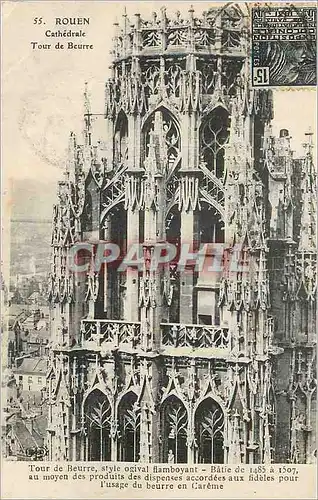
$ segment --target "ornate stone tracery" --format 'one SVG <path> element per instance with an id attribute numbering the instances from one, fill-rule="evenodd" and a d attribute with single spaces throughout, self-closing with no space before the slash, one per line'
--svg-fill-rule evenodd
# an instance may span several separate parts
<path id="1" fill-rule="evenodd" d="M 274 114 L 271 90 L 251 88 L 247 46 L 250 34 L 247 14 L 234 4 L 210 9 L 198 18 L 190 8 L 188 17 L 168 17 L 164 9 L 147 21 L 136 15 L 133 24 L 125 14 L 122 28 L 116 25 L 112 72 L 105 89 L 105 113 L 92 115 L 87 88 L 84 94 L 84 123 L 83 144 L 71 133 L 64 180 L 59 183 L 58 198 L 53 214 L 50 298 L 52 313 L 52 349 L 48 380 L 50 409 L 49 436 L 51 459 L 186 463 L 265 463 L 278 462 L 309 463 L 315 446 L 314 423 L 316 384 L 315 366 L 316 266 L 316 175 L 313 163 L 312 133 L 308 134 L 303 159 L 293 160 L 288 131 L 282 130 L 279 138 L 273 138 L 269 124 Z M 118 244 L 124 253 L 134 244 L 142 245 L 142 269 L 130 264 L 121 272 L 118 263 L 78 274 L 70 272 L 68 261 L 74 243 L 100 240 Z M 182 270 L 173 262 L 152 269 L 156 245 L 168 241 L 176 246 L 178 256 L 184 243 L 193 251 L 206 244 L 210 260 L 216 243 L 225 246 L 221 269 L 209 273 L 190 262 Z M 88 257 L 79 252 L 77 261 L 84 266 Z M 104 132 L 100 137 L 97 132 L 99 121 Z"/>

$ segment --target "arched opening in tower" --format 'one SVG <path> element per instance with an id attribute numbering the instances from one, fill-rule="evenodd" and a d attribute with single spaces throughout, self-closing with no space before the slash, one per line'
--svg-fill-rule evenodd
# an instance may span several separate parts
<path id="1" fill-rule="evenodd" d="M 184 405 L 180 399 L 173 395 L 171 395 L 163 403 L 161 411 L 162 441 L 162 462 L 167 463 L 187 463 L 187 430 L 188 420 L 187 411 Z"/>
<path id="2" fill-rule="evenodd" d="M 201 126 L 200 131 L 200 154 L 201 166 L 207 168 L 210 173 L 220 179 L 224 179 L 226 170 L 224 160 L 225 146 L 228 141 L 229 135 L 229 129 L 230 121 L 228 112 L 222 107 L 217 107 L 206 117 Z"/>
<path id="3" fill-rule="evenodd" d="M 224 223 L 222 219 L 221 215 L 216 208 L 212 205 L 205 201 L 201 201 L 201 209 L 198 213 L 199 219 L 199 231 L 200 243 L 224 243 Z"/>
<path id="4" fill-rule="evenodd" d="M 118 408 L 119 435 L 118 458 L 119 461 L 130 462 L 138 462 L 140 455 L 140 407 L 137 402 L 137 397 L 135 393 L 130 392 L 121 399 Z"/>
<path id="5" fill-rule="evenodd" d="M 87 397 L 84 410 L 87 433 L 87 460 L 92 461 L 111 461 L 111 441 L 110 437 L 111 423 L 111 407 L 107 396 L 100 391 L 96 389 Z"/>
<path id="6" fill-rule="evenodd" d="M 121 261 L 120 258 L 115 262 L 111 263 L 107 267 L 108 278 L 107 283 L 108 288 L 107 293 L 108 298 L 107 302 L 107 317 L 117 320 L 121 320 L 125 318 L 126 296 L 126 271 L 117 271 Z M 127 213 L 124 208 L 122 201 L 112 209 L 109 215 L 109 241 L 113 244 L 119 245 L 120 253 L 120 257 L 124 257 L 127 252 Z"/>
<path id="7" fill-rule="evenodd" d="M 195 433 L 197 446 L 196 451 L 196 463 L 224 463 L 224 452 L 223 448 L 224 438 L 224 416 L 221 407 L 212 398 L 208 398 L 200 403 L 195 413 Z"/>

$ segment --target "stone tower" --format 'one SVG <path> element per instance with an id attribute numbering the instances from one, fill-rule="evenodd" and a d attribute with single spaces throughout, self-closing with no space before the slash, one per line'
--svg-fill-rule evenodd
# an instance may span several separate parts
<path id="1" fill-rule="evenodd" d="M 191 7 L 185 19 L 178 13 L 171 19 L 164 9 L 146 21 L 137 14 L 132 22 L 124 14 L 122 27 L 116 24 L 111 78 L 106 85 L 104 114 L 92 115 L 87 89 L 85 93 L 84 136 L 81 145 L 71 133 L 64 181 L 59 183 L 58 198 L 53 217 L 51 286 L 50 291 L 52 337 L 48 379 L 50 408 L 48 436 L 49 455 L 51 460 L 85 460 L 193 463 L 269 463 L 273 461 L 309 461 L 314 448 L 313 430 L 315 285 L 315 178 L 310 140 L 303 160 L 294 161 L 287 130 L 274 139 L 270 127 L 273 111 L 271 91 L 252 88 L 249 61 L 249 20 L 245 12 L 234 5 L 209 9 L 198 19 Z M 115 260 L 107 259 L 108 253 L 117 252 Z"/>

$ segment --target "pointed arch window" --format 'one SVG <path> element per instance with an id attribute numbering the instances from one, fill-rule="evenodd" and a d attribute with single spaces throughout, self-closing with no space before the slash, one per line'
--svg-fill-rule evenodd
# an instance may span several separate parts
<path id="1" fill-rule="evenodd" d="M 111 408 L 108 398 L 100 390 L 94 390 L 88 397 L 85 403 L 85 417 L 87 433 L 87 459 L 90 461 L 111 461 L 111 441 L 110 437 L 111 423 Z"/>
<path id="2" fill-rule="evenodd" d="M 183 403 L 175 396 L 171 396 L 163 403 L 162 412 L 162 424 L 163 462 L 180 463 L 187 463 L 187 434 L 188 418 L 186 409 Z"/>
<path id="3" fill-rule="evenodd" d="M 197 452 L 196 463 L 224 463 L 224 457 L 223 445 L 224 437 L 224 416 L 221 408 L 213 399 L 209 398 L 200 403 L 195 414 L 195 428 L 197 448 Z"/>
<path id="4" fill-rule="evenodd" d="M 229 116 L 227 111 L 223 108 L 218 107 L 209 114 L 201 126 L 200 135 L 200 157 L 206 168 L 218 178 L 223 178 L 225 174 L 224 155 L 226 143 L 227 144 L 229 136 Z"/>
<path id="5" fill-rule="evenodd" d="M 181 80 L 181 72 L 185 69 L 185 65 L 182 60 L 180 65 L 173 62 L 167 64 L 167 68 L 165 74 L 165 83 L 168 95 L 178 98 L 180 96 Z"/>
<path id="6" fill-rule="evenodd" d="M 147 121 L 144 131 L 145 156 L 148 157 L 152 154 L 156 155 L 160 152 L 162 156 L 166 159 L 166 164 L 159 167 L 164 167 L 165 172 L 170 173 L 177 169 L 181 153 L 181 145 L 180 132 L 176 121 L 171 114 L 165 108 L 160 108 L 151 115 Z"/>
<path id="7" fill-rule="evenodd" d="M 138 462 L 140 457 L 140 407 L 137 401 L 137 396 L 131 392 L 123 397 L 118 407 L 119 427 L 119 437 L 118 460 L 128 462 Z"/>
<path id="8" fill-rule="evenodd" d="M 150 63 L 149 64 L 145 63 L 142 68 L 142 82 L 145 90 L 145 94 L 148 99 L 150 96 L 158 93 L 160 82 L 160 68 L 158 63 Z"/>

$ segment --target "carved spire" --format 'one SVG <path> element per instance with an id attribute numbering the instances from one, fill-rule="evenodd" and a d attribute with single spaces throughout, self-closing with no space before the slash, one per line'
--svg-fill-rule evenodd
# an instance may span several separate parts
<path id="1" fill-rule="evenodd" d="M 316 184 L 317 180 L 317 176 L 313 161 L 313 134 L 310 130 L 306 135 L 307 139 L 306 143 L 304 144 L 305 156 L 303 160 L 302 177 L 302 197 L 301 230 L 299 246 L 299 250 L 302 252 L 316 252 L 316 229 L 317 217 L 316 208 L 317 188 Z"/>
<path id="2" fill-rule="evenodd" d="M 316 211 L 316 173 L 313 162 L 313 143 L 312 138 L 313 134 L 310 130 L 306 135 L 308 139 L 304 145 L 305 151 L 305 155 L 303 159 L 302 178 L 302 204 L 300 226 L 300 236 L 297 257 L 297 270 L 300 280 L 300 284 L 298 290 L 298 296 L 302 296 L 311 301 L 315 300 L 317 285 L 316 250 L 316 220 L 317 216 Z"/>

